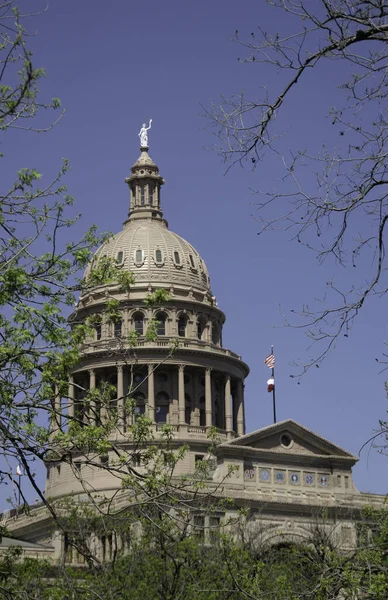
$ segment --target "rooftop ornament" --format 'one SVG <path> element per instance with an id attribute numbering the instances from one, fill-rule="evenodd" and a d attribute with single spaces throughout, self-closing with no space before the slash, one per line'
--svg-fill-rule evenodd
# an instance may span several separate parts
<path id="1" fill-rule="evenodd" d="M 147 128 L 145 123 L 143 123 L 143 124 L 138 135 L 139 135 L 140 141 L 140 145 L 141 149 L 146 148 L 148 148 L 148 130 L 151 129 L 152 119 L 150 119 L 148 128 Z"/>

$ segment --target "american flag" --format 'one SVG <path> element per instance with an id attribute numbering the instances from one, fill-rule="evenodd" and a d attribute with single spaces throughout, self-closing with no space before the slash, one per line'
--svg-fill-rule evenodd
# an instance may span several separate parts
<path id="1" fill-rule="evenodd" d="M 273 369 L 275 365 L 275 357 L 273 353 L 272 353 L 265 358 L 264 362 L 268 368 Z"/>

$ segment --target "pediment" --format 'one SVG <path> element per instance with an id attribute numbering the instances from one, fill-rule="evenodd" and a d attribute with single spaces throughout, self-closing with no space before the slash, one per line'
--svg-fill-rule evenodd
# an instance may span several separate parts
<path id="1" fill-rule="evenodd" d="M 356 462 L 358 458 L 307 428 L 292 420 L 286 420 L 255 431 L 230 441 L 223 445 L 243 447 L 255 450 L 268 451 L 268 453 L 275 453 L 293 455 L 342 458 Z"/>

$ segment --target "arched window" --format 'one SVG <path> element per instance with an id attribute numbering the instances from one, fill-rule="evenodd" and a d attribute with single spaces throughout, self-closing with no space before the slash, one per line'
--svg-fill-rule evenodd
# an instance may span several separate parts
<path id="1" fill-rule="evenodd" d="M 185 394 L 185 420 L 186 424 L 190 425 L 191 421 L 192 408 L 192 404 L 190 396 L 187 394 Z"/>
<path id="2" fill-rule="evenodd" d="M 178 251 L 174 251 L 173 255 L 174 259 L 174 263 L 179 266 L 181 265 L 181 259 L 180 255 Z"/>
<path id="3" fill-rule="evenodd" d="M 123 264 L 124 254 L 124 252 L 123 251 L 119 251 L 117 255 L 117 264 L 119 265 Z"/>
<path id="4" fill-rule="evenodd" d="M 142 249 L 141 248 L 137 248 L 139 249 L 136 249 L 134 259 L 135 257 L 135 262 L 136 266 L 140 266 L 143 264 L 144 260 L 144 253 Z"/>
<path id="5" fill-rule="evenodd" d="M 145 187 L 143 184 L 140 189 L 140 205 L 143 206 L 144 206 L 145 202 Z"/>
<path id="6" fill-rule="evenodd" d="M 134 397 L 135 402 L 134 413 L 134 420 L 136 421 L 138 417 L 138 416 L 146 414 L 145 413 L 145 395 L 140 392 L 136 392 L 133 397 Z"/>
<path id="7" fill-rule="evenodd" d="M 158 265 L 163 265 L 164 262 L 163 257 L 163 253 L 161 249 L 156 249 L 155 252 L 155 263 Z"/>
<path id="8" fill-rule="evenodd" d="M 140 335 L 144 335 L 144 316 L 142 313 L 138 312 L 133 315 L 133 319 L 135 331 Z"/>
<path id="9" fill-rule="evenodd" d="M 213 321 L 212 326 L 212 340 L 213 344 L 218 345 L 219 343 L 219 327 L 217 323 Z"/>
<path id="10" fill-rule="evenodd" d="M 99 322 L 95 324 L 96 340 L 101 340 L 102 336 L 102 327 L 101 322 Z"/>
<path id="11" fill-rule="evenodd" d="M 157 335 L 160 336 L 165 336 L 166 334 L 166 314 L 161 312 L 156 315 L 157 327 Z"/>
<path id="12" fill-rule="evenodd" d="M 157 375 L 157 379 L 159 383 L 163 384 L 167 382 L 168 378 L 168 377 L 167 373 L 163 372 L 158 372 Z"/>
<path id="13" fill-rule="evenodd" d="M 143 369 L 139 369 L 134 372 L 132 378 L 133 376 L 133 381 L 135 385 L 135 388 L 138 389 L 141 384 L 146 380 L 146 373 Z"/>
<path id="14" fill-rule="evenodd" d="M 154 185 L 153 183 L 149 183 L 148 186 L 148 193 L 149 203 L 152 207 L 153 203 Z"/>
<path id="15" fill-rule="evenodd" d="M 167 418 L 169 411 L 169 396 L 164 392 L 160 392 L 156 395 L 155 402 L 155 417 L 156 423 L 162 423 L 162 424 L 167 422 Z"/>
<path id="16" fill-rule="evenodd" d="M 205 400 L 204 396 L 201 396 L 200 399 L 199 403 L 200 405 L 200 426 L 206 427 L 206 421 L 205 404 Z"/>
<path id="17" fill-rule="evenodd" d="M 187 319 L 188 318 L 183 315 L 179 317 L 178 322 L 178 335 L 181 337 L 186 337 Z"/>
<path id="18" fill-rule="evenodd" d="M 197 320 L 197 336 L 199 340 L 205 340 L 206 338 L 206 331 L 207 323 L 205 318 L 201 316 L 199 316 Z"/>
<path id="19" fill-rule="evenodd" d="M 196 267 L 193 256 L 191 253 L 189 256 L 190 264 L 190 265 L 192 269 L 196 269 Z"/>
<path id="20" fill-rule="evenodd" d="M 123 320 L 119 319 L 114 322 L 114 337 L 117 338 L 121 338 L 122 334 L 122 321 Z"/>

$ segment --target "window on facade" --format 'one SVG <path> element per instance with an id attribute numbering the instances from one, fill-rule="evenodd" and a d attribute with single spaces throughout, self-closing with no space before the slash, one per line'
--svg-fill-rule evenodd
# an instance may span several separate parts
<path id="1" fill-rule="evenodd" d="M 191 414 L 192 410 L 191 409 L 192 405 L 190 396 L 187 394 L 185 394 L 185 420 L 186 424 L 190 425 L 191 421 Z"/>
<path id="2" fill-rule="evenodd" d="M 165 336 L 166 334 L 166 315 L 163 313 L 159 313 L 156 315 L 157 327 L 157 335 L 160 336 Z"/>
<path id="3" fill-rule="evenodd" d="M 119 251 L 117 255 L 117 262 L 120 266 L 123 262 L 124 255 L 123 251 Z"/>
<path id="4" fill-rule="evenodd" d="M 156 264 L 160 264 L 159 265 L 163 264 L 163 254 L 161 249 L 156 249 L 155 252 L 155 260 Z"/>
<path id="5" fill-rule="evenodd" d="M 157 373 L 157 378 L 160 383 L 166 383 L 168 379 L 167 373 L 163 372 L 159 372 L 161 373 Z"/>
<path id="6" fill-rule="evenodd" d="M 219 343 L 219 331 L 218 324 L 214 323 L 213 322 L 212 329 L 212 340 L 213 344 L 218 345 Z"/>
<path id="7" fill-rule="evenodd" d="M 193 255 L 190 254 L 189 256 L 190 264 L 193 269 L 197 268 L 196 267 L 194 260 Z"/>
<path id="8" fill-rule="evenodd" d="M 101 323 L 97 323 L 95 326 L 96 338 L 97 341 L 101 339 L 102 335 L 102 328 Z"/>
<path id="9" fill-rule="evenodd" d="M 141 372 L 137 372 L 136 374 L 135 372 L 133 379 L 136 384 L 139 384 L 143 382 L 145 378 L 145 375 Z"/>
<path id="10" fill-rule="evenodd" d="M 141 313 L 136 313 L 133 317 L 133 319 L 135 330 L 139 335 L 143 335 L 144 331 L 144 315 Z"/>
<path id="11" fill-rule="evenodd" d="M 168 410 L 168 406 L 157 406 L 156 409 L 156 413 L 155 417 L 157 423 L 166 423 L 167 421 Z"/>
<path id="12" fill-rule="evenodd" d="M 205 404 L 205 400 L 204 396 L 201 396 L 199 401 L 200 405 L 200 426 L 204 427 L 205 425 L 206 427 L 206 421 Z"/>
<path id="13" fill-rule="evenodd" d="M 145 406 L 146 405 L 143 404 L 135 406 L 134 411 L 134 420 L 136 421 L 138 417 L 145 414 Z"/>
<path id="14" fill-rule="evenodd" d="M 145 414 L 145 397 L 143 393 L 139 392 L 137 392 L 134 396 L 135 403 L 134 414 L 134 420 L 136 421 L 139 416 Z"/>
<path id="15" fill-rule="evenodd" d="M 193 529 L 194 535 L 195 535 L 202 540 L 204 539 L 205 518 L 203 515 L 194 515 L 193 522 Z"/>
<path id="16" fill-rule="evenodd" d="M 134 453 L 132 456 L 132 462 L 133 466 L 138 467 L 142 466 L 141 465 L 141 454 L 139 453 Z"/>
<path id="17" fill-rule="evenodd" d="M 199 317 L 197 323 L 197 336 L 199 340 L 203 340 L 205 337 L 206 322 L 205 321 L 203 318 Z"/>
<path id="18" fill-rule="evenodd" d="M 174 257 L 174 261 L 176 265 L 180 265 L 181 264 L 181 260 L 180 255 L 178 251 L 174 251 L 173 255 Z"/>
<path id="19" fill-rule="evenodd" d="M 167 423 L 167 417 L 169 410 L 169 396 L 164 392 L 159 392 L 156 396 L 155 403 L 156 407 L 155 412 L 155 419 L 157 423 Z"/>
<path id="20" fill-rule="evenodd" d="M 141 249 L 137 249 L 135 252 L 135 263 L 138 264 L 142 264 L 143 262 L 143 250 Z"/>
<path id="21" fill-rule="evenodd" d="M 208 530 L 209 536 L 209 541 L 215 541 L 217 538 L 219 530 L 221 520 L 219 516 L 209 516 L 208 519 L 209 526 Z"/>
<path id="22" fill-rule="evenodd" d="M 185 337 L 186 335 L 187 319 L 185 316 L 181 316 L 178 320 L 178 335 L 181 337 Z"/>
<path id="23" fill-rule="evenodd" d="M 121 338 L 122 334 L 122 321 L 123 320 L 119 319 L 118 320 L 114 322 L 114 337 L 117 338 Z"/>
<path id="24" fill-rule="evenodd" d="M 141 188 L 140 192 L 140 205 L 143 206 L 144 206 L 145 202 L 145 189 L 144 184 Z"/>
<path id="25" fill-rule="evenodd" d="M 148 188 L 149 203 L 152 207 L 153 203 L 154 185 L 151 183 L 149 183 Z"/>

